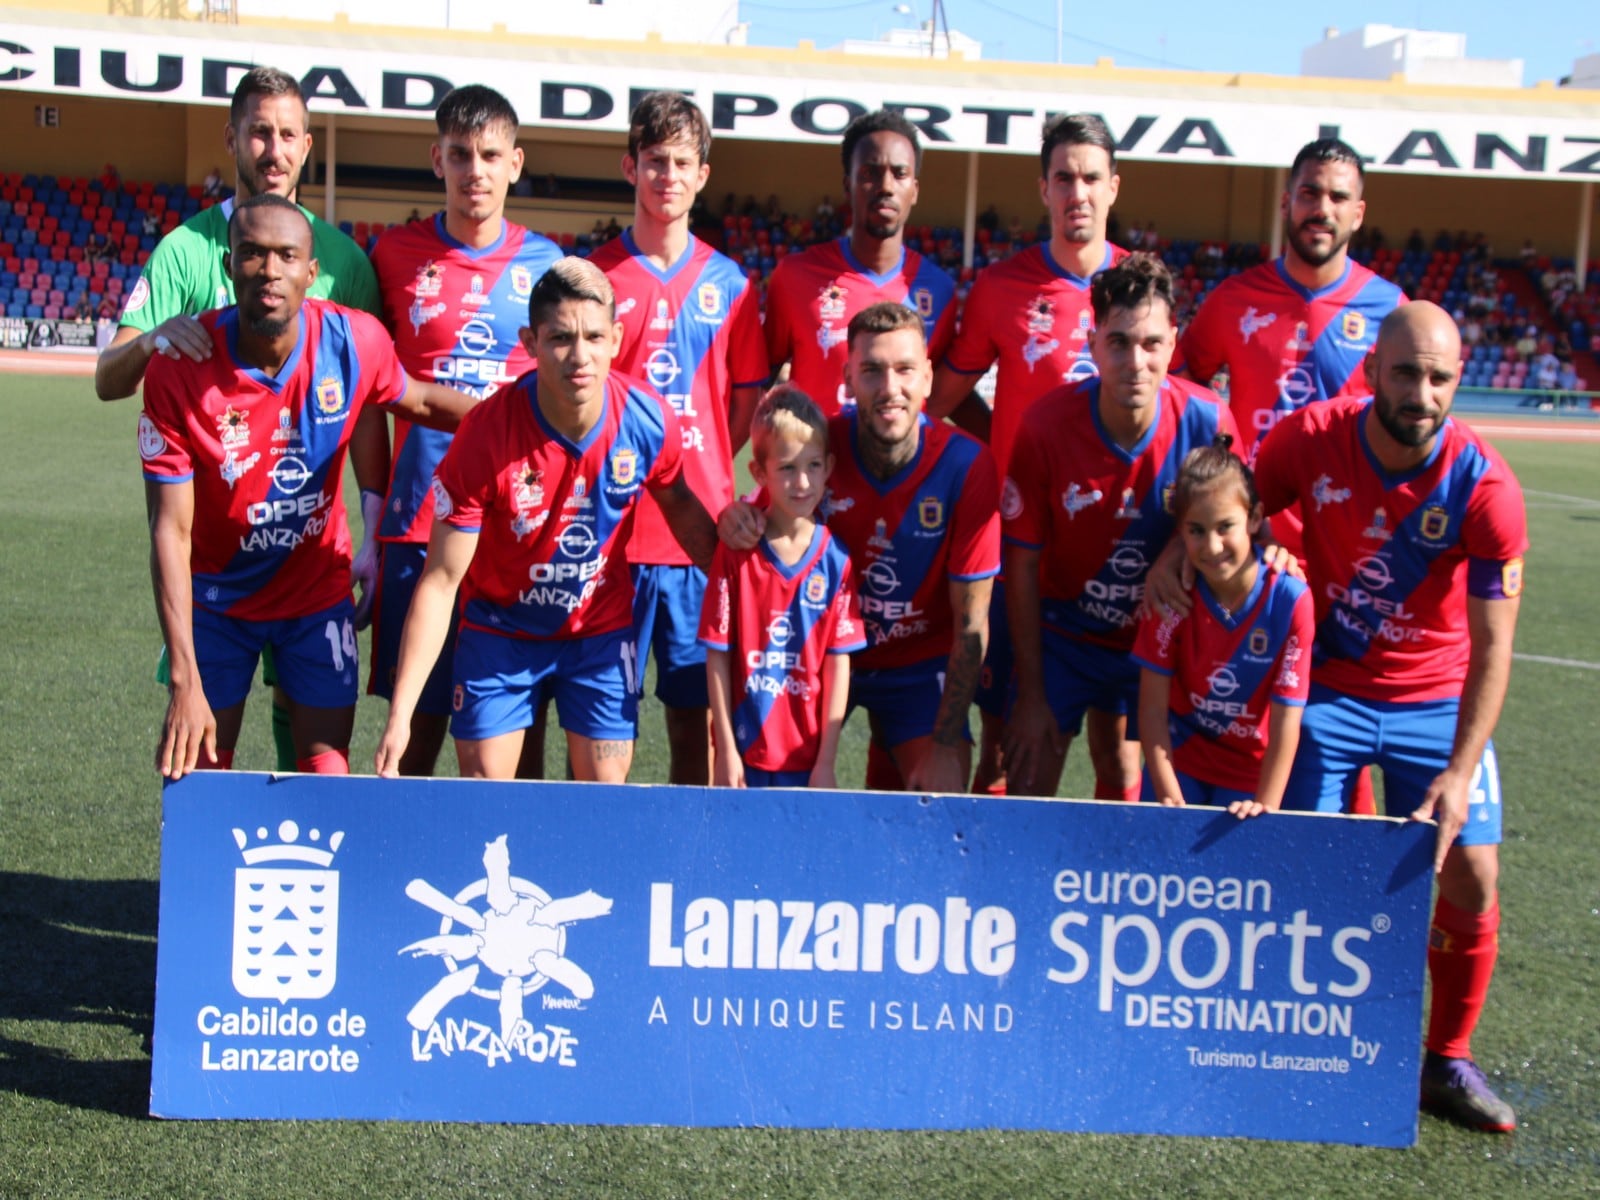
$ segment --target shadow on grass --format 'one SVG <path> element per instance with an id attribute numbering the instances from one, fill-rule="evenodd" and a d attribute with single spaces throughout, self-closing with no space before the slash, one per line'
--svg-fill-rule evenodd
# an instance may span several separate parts
<path id="1" fill-rule="evenodd" d="M 0 872 L 0 945 L 7 949 L 7 962 L 0 987 L 0 1088 L 66 1105 L 132 1116 L 147 1115 L 156 959 L 158 884 L 150 880 L 84 881 L 15 872 Z M 119 1028 L 138 1036 L 144 1053 L 134 1060 L 105 1058 L 104 1045 L 116 1042 Z M 38 1044 L 42 1036 L 56 1044 Z"/>

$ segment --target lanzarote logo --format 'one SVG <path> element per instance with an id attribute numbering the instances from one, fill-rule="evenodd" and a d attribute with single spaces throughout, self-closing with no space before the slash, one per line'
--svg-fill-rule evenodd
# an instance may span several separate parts
<path id="1" fill-rule="evenodd" d="M 612 901 L 590 890 L 557 900 L 531 882 L 511 874 L 506 834 L 485 845 L 482 862 L 485 875 L 449 896 L 423 879 L 414 879 L 405 888 L 407 896 L 442 916 L 438 934 L 401 947 L 400 954 L 440 957 L 447 971 L 406 1014 L 412 1028 L 412 1059 L 422 1061 L 463 1051 L 482 1055 L 490 1066 L 516 1058 L 575 1067 L 578 1040 L 570 1027 L 547 1023 L 538 1028 L 524 1016 L 527 998 L 539 992 L 543 1010 L 581 1010 L 595 992 L 592 977 L 567 955 L 567 927 L 575 922 L 610 914 Z M 497 1026 L 476 1019 L 486 1006 L 462 1007 L 458 1015 L 444 1015 L 451 1003 L 469 996 L 495 1004 Z M 546 987 L 557 983 L 566 995 Z"/>
<path id="2" fill-rule="evenodd" d="M 329 869 L 344 835 L 336 831 L 325 842 L 319 829 L 309 830 L 303 843 L 297 823 L 284 819 L 277 828 L 278 841 L 272 842 L 266 826 L 255 829 L 253 837 L 237 827 L 232 832 L 246 865 L 235 872 L 235 888 L 232 981 L 240 996 L 280 1001 L 321 999 L 331 992 L 336 979 L 339 887 L 339 872 Z"/>

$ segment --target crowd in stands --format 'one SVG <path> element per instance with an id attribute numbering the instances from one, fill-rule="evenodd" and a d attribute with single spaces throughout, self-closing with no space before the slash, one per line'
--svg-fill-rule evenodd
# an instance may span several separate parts
<path id="1" fill-rule="evenodd" d="M 1577 391 L 1600 388 L 1592 355 L 1600 356 L 1600 263 L 1588 272 L 1587 287 L 1579 289 L 1572 261 L 1541 256 L 1528 240 L 1515 259 L 1496 259 L 1484 235 L 1441 231 L 1430 244 L 1418 229 L 1393 247 L 1377 229 L 1358 232 L 1351 256 L 1415 297 L 1434 301 L 1453 313 L 1461 328 L 1465 351 L 1464 386 L 1489 389 Z M 113 322 L 159 237 L 228 194 L 216 170 L 197 186 L 123 180 L 110 165 L 96 178 L 0 173 L 0 316 Z M 775 195 L 764 203 L 727 193 L 718 212 L 703 201 L 695 213 L 696 231 L 731 256 L 763 287 L 780 259 L 795 250 L 844 235 L 850 213 L 825 195 L 810 216 L 786 212 Z M 1113 216 L 1109 237 L 1127 249 L 1158 253 L 1172 271 L 1179 288 L 1178 320 L 1184 324 L 1220 280 L 1264 260 L 1269 248 L 1253 243 L 1166 238 L 1152 221 L 1120 228 Z M 964 237 L 960 227 L 923 225 L 907 228 L 906 246 L 948 270 L 963 302 L 977 272 L 1049 236 L 1045 219 L 1030 227 L 1015 216 L 1006 222 L 992 204 L 977 218 L 972 263 L 964 266 Z M 592 232 L 550 234 L 566 251 L 584 256 L 617 232 L 616 221 L 597 220 Z M 369 251 L 386 227 L 382 222 L 342 221 L 339 226 Z"/>

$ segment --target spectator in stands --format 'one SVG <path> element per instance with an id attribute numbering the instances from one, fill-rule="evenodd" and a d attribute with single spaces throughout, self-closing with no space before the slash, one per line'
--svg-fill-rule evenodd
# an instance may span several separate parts
<path id="1" fill-rule="evenodd" d="M 823 195 L 816 209 L 816 216 L 819 222 L 825 223 L 832 220 L 836 211 L 829 195 Z"/>
<path id="2" fill-rule="evenodd" d="M 1405 252 L 1409 255 L 1419 255 L 1426 252 L 1426 244 L 1420 228 L 1413 228 L 1405 244 Z"/>
<path id="3" fill-rule="evenodd" d="M 99 181 L 104 192 L 114 192 L 120 189 L 121 185 L 120 173 L 115 164 L 109 162 L 104 166 Z"/>
<path id="4" fill-rule="evenodd" d="M 1480 344 L 1484 338 L 1484 330 L 1477 314 L 1468 314 L 1465 321 L 1462 325 L 1462 334 L 1463 342 L 1470 347 L 1474 347 Z"/>
<path id="5" fill-rule="evenodd" d="M 1531 238 L 1526 238 L 1522 246 L 1520 253 L 1521 260 L 1525 266 L 1532 266 L 1538 256 L 1538 252 Z"/>
<path id="6" fill-rule="evenodd" d="M 220 197 L 222 186 L 222 175 L 219 167 L 214 165 L 205 177 L 202 183 L 202 195 L 207 197 L 216 198 Z"/>
<path id="7" fill-rule="evenodd" d="M 992 235 L 998 232 L 1000 228 L 1000 217 L 996 207 L 992 202 L 977 217 L 977 226 Z"/>
<path id="8" fill-rule="evenodd" d="M 1528 325 L 1515 343 L 1515 348 L 1519 356 L 1524 360 L 1529 360 L 1538 352 L 1538 328 L 1534 325 Z"/>
<path id="9" fill-rule="evenodd" d="M 1146 251 L 1152 253 L 1158 253 L 1160 245 L 1160 237 L 1155 223 L 1152 219 L 1146 226 L 1143 237 L 1143 246 Z"/>
<path id="10" fill-rule="evenodd" d="M 161 222 L 153 208 L 148 208 L 143 211 L 141 230 L 143 236 L 147 238 L 156 237 L 161 231 Z"/>
<path id="11" fill-rule="evenodd" d="M 94 311 L 89 299 L 88 293 L 80 291 L 71 313 L 71 318 L 76 321 L 87 322 L 94 320 Z"/>
<path id="12" fill-rule="evenodd" d="M 1559 385 L 1561 362 L 1552 351 L 1546 351 L 1535 358 L 1533 364 L 1533 372 L 1537 388 L 1547 391 L 1556 389 Z"/>

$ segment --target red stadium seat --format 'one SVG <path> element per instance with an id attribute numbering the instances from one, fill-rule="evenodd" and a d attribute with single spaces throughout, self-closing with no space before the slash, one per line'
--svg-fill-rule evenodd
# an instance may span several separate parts
<path id="1" fill-rule="evenodd" d="M 44 306 L 43 314 L 46 319 L 55 320 L 60 320 L 63 314 L 61 305 L 52 303 Z"/>
<path id="2" fill-rule="evenodd" d="M 92 267 L 92 276 L 98 279 L 104 279 L 110 276 L 110 266 L 108 262 L 101 260 L 94 263 Z"/>
<path id="3" fill-rule="evenodd" d="M 87 260 L 83 246 L 74 246 L 69 248 L 69 261 L 73 262 L 75 267 L 75 274 L 80 278 L 89 278 L 92 273 L 92 264 Z"/>

